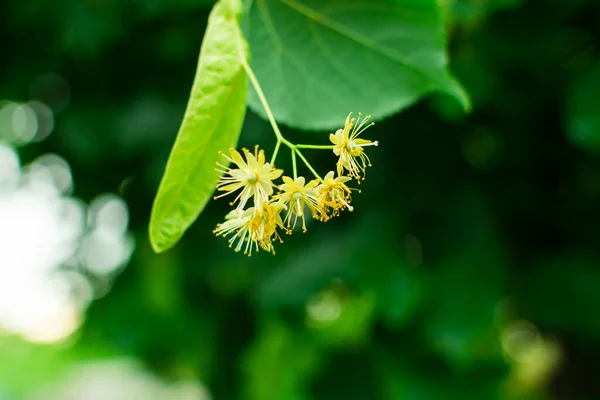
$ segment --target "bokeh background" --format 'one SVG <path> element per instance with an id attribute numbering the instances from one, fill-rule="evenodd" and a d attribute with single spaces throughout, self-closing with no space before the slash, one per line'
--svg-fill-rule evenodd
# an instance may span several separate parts
<path id="1" fill-rule="evenodd" d="M 249 258 L 228 249 L 226 241 L 210 232 L 227 211 L 227 201 L 212 202 L 176 248 L 158 257 L 149 249 L 147 227 L 152 201 L 185 107 L 211 0 L 56 0 L 0 1 L 0 400 L 57 400 L 134 399 L 187 400 L 232 399 L 583 400 L 600 399 L 597 366 L 600 350 L 600 6 L 596 0 L 442 0 L 449 36 L 451 68 L 472 96 L 474 112 L 465 116 L 451 99 L 435 95 L 370 129 L 368 137 L 381 143 L 369 153 L 374 164 L 354 201 L 355 211 L 326 224 L 311 223 L 307 233 L 286 237 L 276 256 L 260 253 Z M 275 141 L 267 123 L 249 111 L 240 145 L 271 148 Z M 284 131 L 295 142 L 325 142 L 329 132 Z M 336 158 L 326 152 L 309 155 L 320 171 L 330 170 Z"/>

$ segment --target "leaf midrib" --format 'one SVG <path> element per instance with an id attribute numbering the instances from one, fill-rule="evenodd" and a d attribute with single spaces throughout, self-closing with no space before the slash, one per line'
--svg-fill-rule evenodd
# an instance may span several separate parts
<path id="1" fill-rule="evenodd" d="M 331 96 L 331 99 L 335 99 L 336 88 L 329 88 L 324 83 L 316 81 L 316 80 L 304 67 L 304 63 L 297 58 L 294 53 L 290 51 L 281 38 L 274 24 L 266 4 L 266 0 L 257 0 L 260 17 L 263 21 L 270 38 L 277 49 L 279 57 L 278 58 L 281 62 L 281 56 L 285 56 L 289 57 L 294 61 L 291 65 L 298 71 L 308 80 L 314 81 L 318 84 L 321 84 L 321 87 L 329 89 L 328 91 Z M 282 79 L 285 80 L 284 74 L 285 70 L 282 65 L 279 70 L 282 75 Z"/>

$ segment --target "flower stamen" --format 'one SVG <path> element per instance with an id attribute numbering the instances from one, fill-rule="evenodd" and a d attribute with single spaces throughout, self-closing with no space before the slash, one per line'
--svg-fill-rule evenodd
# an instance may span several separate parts
<path id="1" fill-rule="evenodd" d="M 358 113 L 358 124 L 356 119 L 351 117 L 352 113 L 347 116 L 343 129 L 338 129 L 334 134 L 330 134 L 330 140 L 334 145 L 333 151 L 335 155 L 339 156 L 337 167 L 338 175 L 342 175 L 345 169 L 348 171 L 348 175 L 359 180 L 365 180 L 366 166 L 371 166 L 370 160 L 364 151 L 364 147 L 371 146 L 378 146 L 378 141 L 372 141 L 365 139 L 359 138 L 359 135 L 375 123 L 368 123 L 371 117 L 369 114 L 361 120 L 361 113 Z"/>
<path id="2" fill-rule="evenodd" d="M 263 203 L 268 202 L 269 198 L 273 193 L 273 185 L 272 181 L 280 177 L 284 170 L 274 169 L 276 168 L 265 160 L 264 150 L 259 150 L 256 145 L 254 154 L 246 149 L 242 149 L 246 160 L 243 159 L 239 152 L 232 148 L 229 149 L 229 155 L 219 152 L 229 163 L 234 164 L 238 168 L 231 168 L 218 163 L 216 170 L 223 175 L 218 182 L 217 189 L 226 193 L 213 197 L 217 199 L 241 190 L 230 204 L 238 203 L 237 210 L 242 211 L 250 199 L 254 198 L 254 206 L 256 210 L 260 209 Z"/>

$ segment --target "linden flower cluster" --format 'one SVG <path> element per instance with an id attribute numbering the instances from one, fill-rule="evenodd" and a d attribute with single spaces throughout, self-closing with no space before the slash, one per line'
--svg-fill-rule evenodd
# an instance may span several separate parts
<path id="1" fill-rule="evenodd" d="M 359 181 L 364 179 L 366 168 L 371 165 L 364 148 L 368 146 L 377 146 L 378 142 L 359 138 L 360 134 L 373 124 L 368 116 L 362 118 L 358 113 L 358 120 L 350 113 L 346 119 L 343 129 L 339 129 L 329 137 L 333 145 L 295 145 L 283 138 L 278 130 L 274 130 L 278 140 L 271 161 L 267 162 L 264 151 L 256 146 L 254 152 L 242 148 L 242 154 L 233 148 L 229 148 L 229 154 L 220 153 L 229 166 L 218 163 L 216 170 L 223 175 L 217 184 L 217 190 L 223 192 L 214 199 L 237 193 L 230 205 L 237 206 L 227 214 L 223 223 L 218 224 L 214 232 L 218 236 L 229 237 L 229 244 L 237 252 L 242 251 L 248 255 L 261 249 L 275 254 L 273 242 L 282 241 L 279 231 L 291 234 L 299 223 L 306 233 L 306 219 L 311 217 L 320 221 L 327 221 L 345 209 L 352 211 L 351 200 L 351 192 L 358 189 L 349 188 L 346 184 L 354 178 Z M 336 172 L 330 170 L 322 179 L 302 154 L 300 149 L 330 149 L 338 158 Z M 275 167 L 274 163 L 281 143 L 290 148 L 293 168 L 293 177 L 283 175 L 284 171 Z M 296 157 L 300 158 L 316 178 L 309 181 L 304 177 L 297 174 Z M 281 178 L 281 184 L 274 183 Z"/>

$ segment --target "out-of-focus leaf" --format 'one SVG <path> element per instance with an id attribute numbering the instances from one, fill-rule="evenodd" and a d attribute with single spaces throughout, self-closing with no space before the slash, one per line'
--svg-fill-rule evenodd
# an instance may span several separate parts
<path id="1" fill-rule="evenodd" d="M 381 308 L 381 312 L 386 323 L 391 327 L 399 327 L 406 323 L 415 313 L 424 296 L 423 286 L 419 275 L 406 263 L 399 263 L 381 272 L 383 275 L 376 286 L 377 290 L 378 304 Z"/>
<path id="2" fill-rule="evenodd" d="M 335 278 L 340 278 L 344 279 L 356 272 L 356 265 L 353 261 L 353 256 L 361 244 L 351 230 L 346 233 L 342 233 L 334 236 L 326 234 L 316 235 L 312 238 L 302 238 L 306 241 L 305 245 L 311 250 L 301 255 L 292 256 L 282 262 L 281 268 L 275 270 L 263 280 L 257 289 L 256 297 L 259 304 L 266 308 L 303 308 L 312 296 L 326 286 Z M 351 229 L 360 229 L 357 225 Z"/>
<path id="3" fill-rule="evenodd" d="M 490 14 L 498 10 L 502 10 L 514 8 L 521 6 L 525 0 L 488 0 L 484 1 L 472 0 L 443 0 L 442 3 L 446 10 L 447 18 L 451 24 L 455 24 L 471 26 L 478 26 L 485 22 L 485 18 Z"/>
<path id="4" fill-rule="evenodd" d="M 321 304 L 313 304 L 309 305 L 309 323 L 314 327 L 313 334 L 319 341 L 329 346 L 347 346 L 356 344 L 365 341 L 368 337 L 375 318 L 375 294 L 372 292 L 365 292 L 348 298 L 330 299 L 325 298 L 321 299 Z M 319 308 L 329 314 L 323 319 L 319 319 Z M 318 326 L 321 324 L 325 326 Z"/>
<path id="5" fill-rule="evenodd" d="M 361 254 L 361 283 L 374 291 L 377 313 L 382 316 L 387 326 L 393 328 L 399 328 L 407 323 L 415 313 L 424 298 L 423 283 L 417 267 L 400 254 L 399 243 L 376 236 L 366 251 Z M 380 217 L 373 221 L 375 226 L 380 226 L 384 230 L 392 230 L 391 226 L 386 223 L 385 218 Z"/>
<path id="6" fill-rule="evenodd" d="M 2 354 L 2 362 L 0 362 L 0 387 L 2 392 L 6 392 L 14 396 L 7 398 L 24 398 L 24 394 L 33 388 L 59 377 L 68 367 L 70 363 L 74 361 L 73 355 L 54 347 L 37 346 L 15 337 L 1 337 L 0 342 L 0 354 Z"/>
<path id="7" fill-rule="evenodd" d="M 466 191 L 451 201 L 447 201 L 446 207 L 454 211 L 448 217 L 449 226 L 457 228 L 454 232 L 455 238 L 448 243 L 451 247 L 441 263 L 436 266 L 431 277 L 431 291 L 434 303 L 433 314 L 427 323 L 427 332 L 432 348 L 440 353 L 452 363 L 461 366 L 469 366 L 476 360 L 495 358 L 500 355 L 498 336 L 494 322 L 496 308 L 503 299 L 504 275 L 506 264 L 506 255 L 485 206 L 477 194 Z"/>
<path id="8" fill-rule="evenodd" d="M 389 399 L 432 400 L 444 399 L 453 400 L 479 400 L 483 399 L 496 400 L 501 399 L 498 387 L 497 375 L 498 371 L 484 368 L 460 375 L 452 374 L 441 365 L 433 369 L 431 364 L 423 363 L 424 359 L 420 357 L 414 358 L 417 353 L 407 349 L 405 353 L 392 354 L 391 352 L 376 352 L 375 358 L 376 374 L 381 385 L 382 398 Z M 501 400 L 517 400 L 511 398 Z"/>
<path id="9" fill-rule="evenodd" d="M 346 400 L 355 399 L 383 399 L 377 387 L 377 372 L 373 366 L 372 354 L 367 350 L 367 346 L 359 346 L 349 349 L 352 351 L 344 352 L 339 351 L 330 355 L 321 370 L 319 376 L 314 379 L 311 385 L 311 400 L 327 400 L 342 399 Z"/>
<path id="10" fill-rule="evenodd" d="M 224 151 L 236 144 L 242 125 L 246 109 L 247 77 L 241 63 L 241 58 L 246 56 L 246 44 L 237 22 L 241 9 L 241 0 L 221 0 L 214 8 L 210 15 L 207 29 L 200 53 L 196 75 L 192 88 L 188 106 L 155 200 L 150 223 L 150 239 L 155 252 L 165 251 L 176 244 L 186 230 L 198 216 L 212 195 L 218 174 L 214 169 L 219 150 Z"/>
<path id="11" fill-rule="evenodd" d="M 567 133 L 570 140 L 574 143 L 585 148 L 595 151 L 600 151 L 600 102 L 599 98 L 600 88 L 600 66 L 596 66 L 575 80 L 572 85 L 568 105 L 568 118 Z"/>
<path id="12" fill-rule="evenodd" d="M 376 118 L 387 116 L 407 107 L 429 92 L 439 90 L 457 99 L 466 110 L 470 108 L 468 96 L 448 71 L 443 26 L 438 5 L 435 0 L 338 0 L 325 2 L 320 0 L 299 1 L 295 0 L 256 0 L 250 12 L 248 36 L 253 56 L 253 67 L 267 97 L 277 120 L 295 127 L 312 130 L 339 127 L 348 111 L 359 110 L 372 114 Z M 249 100 L 252 109 L 264 116 L 264 111 L 255 91 L 251 90 Z"/>
<path id="13" fill-rule="evenodd" d="M 244 377 L 243 398 L 251 400 L 307 400 L 311 398 L 307 392 L 307 380 L 316 372 L 320 362 L 320 356 L 316 347 L 312 346 L 301 334 L 292 331 L 276 321 L 269 321 L 259 332 L 254 343 L 250 346 L 242 361 L 242 365 Z"/>
<path id="14" fill-rule="evenodd" d="M 600 320 L 597 316 L 597 311 L 600 307 L 600 270 L 597 263 L 582 256 L 564 255 L 557 255 L 550 259 L 541 261 L 528 273 L 524 281 L 522 301 L 530 318 L 545 327 L 593 339 L 600 340 Z"/>

